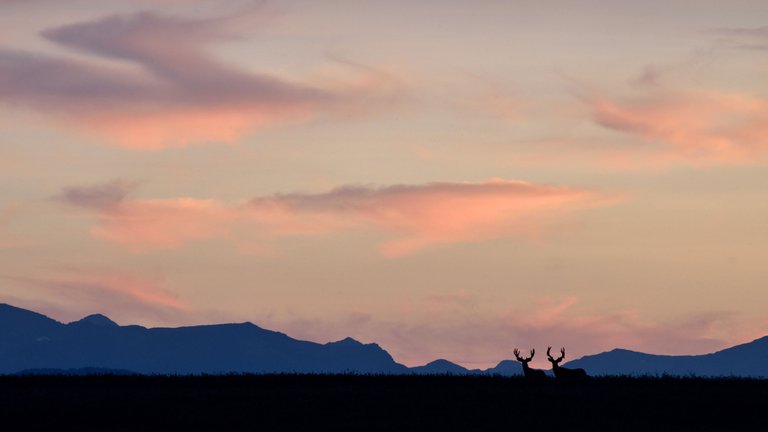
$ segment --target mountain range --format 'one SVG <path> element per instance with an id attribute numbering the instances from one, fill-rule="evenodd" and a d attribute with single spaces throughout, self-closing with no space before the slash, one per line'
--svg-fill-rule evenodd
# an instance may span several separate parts
<path id="1" fill-rule="evenodd" d="M 586 356 L 569 362 L 565 367 L 578 368 L 583 368 L 593 375 L 643 375 L 712 376 L 768 377 L 768 335 L 751 342 L 731 347 L 711 354 L 674 356 L 666 355 L 655 355 L 623 349 L 615 349 L 611 351 L 595 355 Z"/>
<path id="2" fill-rule="evenodd" d="M 28 373 L 33 374 L 63 373 L 77 375 L 109 372 L 121 374 L 315 373 L 438 374 L 495 374 L 509 376 L 522 374 L 521 365 L 513 360 L 503 360 L 495 367 L 486 370 L 474 369 L 470 370 L 449 361 L 440 359 L 421 366 L 410 368 L 395 361 L 390 354 L 375 343 L 365 344 L 350 338 L 324 344 L 294 339 L 283 333 L 267 330 L 249 322 L 233 324 L 204 325 L 174 328 L 147 328 L 136 325 L 120 326 L 104 315 L 94 314 L 66 325 L 39 313 L 0 303 L 0 374 Z M 768 336 L 756 341 L 710 354 L 697 356 L 660 356 L 619 349 L 574 360 L 565 366 L 585 368 L 591 375 L 641 375 L 646 374 L 768 376 Z"/>

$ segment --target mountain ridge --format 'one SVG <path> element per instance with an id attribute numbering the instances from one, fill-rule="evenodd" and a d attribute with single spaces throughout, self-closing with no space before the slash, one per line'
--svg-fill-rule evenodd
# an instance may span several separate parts
<path id="1" fill-rule="evenodd" d="M 486 369 L 468 369 L 456 363 L 441 359 L 410 368 L 397 362 L 388 352 L 376 343 L 364 343 L 349 337 L 323 344 L 295 339 L 283 333 L 263 328 L 251 322 L 171 327 L 146 328 L 138 325 L 119 325 L 105 315 L 96 314 L 65 324 L 36 312 L 0 302 L 0 374 L 10 374 L 22 371 L 95 371 L 114 370 L 145 374 L 296 373 L 365 373 L 388 374 L 521 375 L 521 364 L 514 360 L 502 360 L 494 367 Z M 768 377 L 768 335 L 750 342 L 733 346 L 709 354 L 680 356 L 650 354 L 620 348 L 572 360 L 563 366 L 584 368 L 592 375 L 686 375 Z"/>
<path id="2" fill-rule="evenodd" d="M 597 354 L 585 356 L 567 363 L 563 366 L 574 368 L 584 368 L 593 375 L 627 375 L 631 376 L 648 375 L 673 375 L 684 376 L 688 375 L 703 376 L 768 377 L 768 335 L 749 342 L 736 345 L 710 353 L 698 355 L 671 355 L 651 354 L 619 348 Z"/>
<path id="3" fill-rule="evenodd" d="M 104 315 L 94 314 L 68 324 L 62 323 L 38 313 L 5 304 L 0 304 L 0 373 L 7 374 L 27 370 L 118 370 L 152 374 L 247 373 L 337 373 L 348 372 L 371 373 L 405 373 L 409 368 L 398 363 L 385 351 L 375 344 L 364 344 L 350 339 L 325 345 L 294 339 L 282 333 L 264 329 L 252 323 L 231 323 L 170 328 L 147 328 L 134 325 L 120 326 Z"/>

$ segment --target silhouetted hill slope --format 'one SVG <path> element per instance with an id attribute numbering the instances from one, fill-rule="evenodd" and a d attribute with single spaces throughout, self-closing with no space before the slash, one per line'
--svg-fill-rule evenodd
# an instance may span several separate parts
<path id="1" fill-rule="evenodd" d="M 392 373 L 403 373 L 407 371 L 407 367 L 396 363 L 389 353 L 383 349 L 376 343 L 364 344 L 354 339 L 348 337 L 340 341 L 327 343 L 323 346 L 332 354 L 331 358 L 355 358 L 355 363 L 349 370 L 353 372 L 362 373 L 379 373 L 383 372 Z"/>
<path id="2" fill-rule="evenodd" d="M 69 325 L 89 325 L 101 327 L 119 327 L 119 325 L 107 317 L 101 314 L 95 314 L 84 317 L 80 320 L 69 323 Z"/>
<path id="3" fill-rule="evenodd" d="M 0 304 L 0 328 L 14 331 L 7 335 L 23 336 L 53 331 L 61 324 L 56 321 L 49 318 L 41 314 L 12 306 L 7 304 Z M 1 335 L 5 336 L 5 331 Z"/>
<path id="4" fill-rule="evenodd" d="M 444 359 L 439 359 L 424 365 L 410 368 L 411 373 L 417 374 L 432 375 L 452 374 L 455 375 L 466 375 L 471 374 L 475 371 L 471 371 L 459 365 Z"/>
<path id="5" fill-rule="evenodd" d="M 4 304 L 0 306 L 0 373 L 13 373 L 24 370 L 97 368 L 115 370 L 126 370 L 149 374 L 241 373 L 295 372 L 330 373 L 352 372 L 361 373 L 404 373 L 409 369 L 396 363 L 388 353 L 375 344 L 365 344 L 349 339 L 323 345 L 294 339 L 284 334 L 260 328 L 252 323 L 209 325 L 175 328 L 146 328 L 139 326 L 119 326 L 103 315 L 93 315 L 69 324 L 63 324 L 37 313 Z"/>
<path id="6" fill-rule="evenodd" d="M 521 375 L 523 374 L 522 367 L 520 363 L 514 360 L 502 360 L 497 366 L 488 369 L 484 371 L 486 374 L 506 376 Z"/>
<path id="7" fill-rule="evenodd" d="M 596 355 L 586 356 L 568 363 L 566 367 L 578 367 L 586 369 L 591 375 L 654 375 L 667 374 L 674 375 L 723 376 L 768 377 L 768 336 L 745 344 L 739 345 L 706 355 L 684 356 L 677 356 L 655 355 L 621 349 L 617 349 Z"/>

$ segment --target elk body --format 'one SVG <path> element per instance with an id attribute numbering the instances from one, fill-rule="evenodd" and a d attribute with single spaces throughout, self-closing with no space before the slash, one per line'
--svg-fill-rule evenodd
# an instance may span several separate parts
<path id="1" fill-rule="evenodd" d="M 526 358 L 521 357 L 520 352 L 516 347 L 513 351 L 516 358 L 522 365 L 524 376 L 528 379 L 545 379 L 547 374 L 542 370 L 534 369 L 530 368 L 528 364 L 533 358 L 535 354 L 535 349 L 530 350 L 530 356 Z"/>
<path id="2" fill-rule="evenodd" d="M 551 356 L 551 347 L 548 347 L 547 352 L 547 356 L 552 365 L 552 369 L 555 376 L 558 380 L 567 380 L 582 379 L 589 378 L 585 370 L 580 368 L 576 369 L 565 368 L 559 366 L 560 362 L 565 358 L 565 348 L 560 348 L 561 356 L 556 359 Z"/>

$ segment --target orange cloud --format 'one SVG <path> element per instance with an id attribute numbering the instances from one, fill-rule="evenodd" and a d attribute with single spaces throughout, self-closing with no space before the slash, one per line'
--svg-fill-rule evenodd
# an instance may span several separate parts
<path id="1" fill-rule="evenodd" d="M 106 291 L 117 294 L 124 295 L 131 298 L 140 303 L 176 310 L 183 311 L 189 310 L 190 306 L 167 291 L 160 282 L 156 281 L 143 280 L 118 274 L 100 273 L 92 273 L 90 274 L 81 274 L 69 282 L 71 284 L 77 284 L 97 286 Z"/>
<path id="2" fill-rule="evenodd" d="M 234 230 L 244 230 L 265 241 L 282 236 L 314 235 L 353 229 L 363 229 L 383 232 L 395 237 L 381 245 L 380 250 L 385 256 L 400 257 L 433 246 L 511 236 L 533 237 L 553 221 L 569 213 L 614 202 L 615 198 L 584 189 L 537 185 L 519 181 L 494 179 L 476 183 L 437 183 L 380 187 L 346 186 L 321 194 L 287 194 L 256 198 L 243 205 L 227 205 L 218 201 L 187 198 L 144 200 L 123 199 L 118 203 L 96 209 L 99 224 L 91 230 L 94 236 L 138 250 L 177 247 L 192 241 L 220 238 L 233 238 Z M 93 202 L 111 201 L 122 192 L 95 185 L 93 193 L 86 188 L 68 188 L 61 196 L 64 201 L 93 210 Z"/>
<path id="3" fill-rule="evenodd" d="M 201 200 L 189 198 L 159 200 L 139 200 L 123 202 L 115 208 L 99 214 L 100 224 L 92 229 L 91 233 L 98 238 L 127 246 L 135 250 L 162 249 L 174 248 L 192 241 L 209 239 L 228 235 L 231 225 L 239 216 L 235 210 L 227 208 L 219 202 L 212 200 Z"/>
<path id="4" fill-rule="evenodd" d="M 598 96 L 588 101 L 596 123 L 609 129 L 638 136 L 650 141 L 662 144 L 664 148 L 662 157 L 668 159 L 683 159 L 705 163 L 741 162 L 765 159 L 768 154 L 768 100 L 754 96 L 713 92 L 699 92 L 690 94 L 664 95 L 642 100 L 616 101 Z"/>
<path id="5" fill-rule="evenodd" d="M 392 81 L 364 72 L 346 85 L 320 86 L 291 82 L 263 73 L 256 73 L 221 63 L 205 51 L 208 44 L 233 38 L 229 19 L 186 19 L 147 12 L 110 16 L 97 20 L 77 23 L 47 30 L 41 34 L 50 42 L 86 53 L 100 62 L 0 49 L 0 102 L 54 116 L 67 124 L 100 136 L 127 149 L 158 149 L 210 142 L 233 143 L 242 135 L 252 130 L 306 119 L 324 112 L 342 112 L 351 107 L 359 107 L 363 101 L 369 106 L 381 93 L 393 94 Z M 125 68 L 126 62 L 138 68 Z"/>
<path id="6" fill-rule="evenodd" d="M 317 230 L 345 227 L 370 227 L 395 234 L 398 238 L 385 242 L 379 249 L 386 256 L 395 257 L 409 254 L 435 245 L 473 241 L 506 236 L 536 236 L 542 228 L 554 219 L 566 213 L 609 203 L 614 199 L 588 190 L 571 188 L 536 185 L 520 181 L 493 179 L 478 183 L 433 183 L 422 185 L 373 188 L 363 187 L 343 187 L 320 195 L 281 195 L 253 200 L 252 207 L 258 212 L 265 208 L 278 208 L 283 217 L 272 222 L 282 230 L 290 232 L 302 223 Z"/>
<path id="7" fill-rule="evenodd" d="M 186 316 L 195 310 L 166 288 L 162 279 L 139 278 L 119 273 L 103 271 L 79 270 L 61 274 L 47 279 L 10 276 L 0 276 L 10 283 L 22 284 L 30 288 L 31 293 L 38 293 L 35 297 L 39 299 L 42 292 L 44 301 L 18 299 L 20 304 L 42 305 L 42 310 L 99 311 L 125 323 L 132 323 L 128 320 L 140 319 L 158 323 L 172 323 L 186 320 Z"/>
<path id="8" fill-rule="evenodd" d="M 236 144 L 241 136 L 252 130 L 306 119 L 316 114 L 317 106 L 312 103 L 290 107 L 261 107 L 248 105 L 221 107 L 159 107 L 148 113 L 122 112 L 118 114 L 89 113 L 81 115 L 74 119 L 74 125 L 87 133 L 95 133 L 101 137 L 107 137 L 121 147 L 139 150 L 154 150 L 185 147 L 199 143 L 212 142 L 227 144 Z"/>

